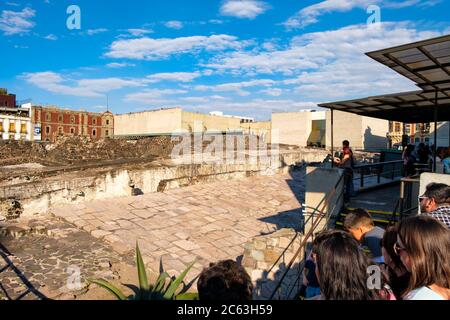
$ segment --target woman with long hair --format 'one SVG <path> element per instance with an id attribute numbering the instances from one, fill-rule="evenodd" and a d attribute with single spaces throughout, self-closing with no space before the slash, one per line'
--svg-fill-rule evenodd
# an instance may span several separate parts
<path id="1" fill-rule="evenodd" d="M 383 238 L 381 242 L 382 252 L 384 259 L 384 272 L 387 278 L 387 281 L 393 292 L 397 300 L 400 300 L 408 286 L 410 275 L 404 266 L 399 256 L 394 252 L 394 246 L 397 241 L 397 234 L 398 226 L 392 226 L 387 228 L 384 234 Z"/>
<path id="2" fill-rule="evenodd" d="M 350 235 L 344 232 L 337 231 L 328 235 L 327 239 L 323 240 L 314 256 L 315 261 L 317 266 L 316 271 L 320 286 L 322 299 L 329 300 L 380 300 L 379 292 L 376 290 L 369 289 L 367 284 L 369 268 L 372 264 L 367 254 L 359 248 L 358 242 Z"/>
<path id="3" fill-rule="evenodd" d="M 411 275 L 404 297 L 405 300 L 450 300 L 450 232 L 448 228 L 440 222 L 432 217 L 422 216 L 407 218 L 399 224 L 397 240 L 394 249 L 399 256 L 402 262 Z"/>

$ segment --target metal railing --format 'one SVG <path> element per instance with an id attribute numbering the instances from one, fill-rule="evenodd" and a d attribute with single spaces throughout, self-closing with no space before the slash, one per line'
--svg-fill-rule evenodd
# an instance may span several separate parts
<path id="1" fill-rule="evenodd" d="M 304 236 L 297 251 L 296 251 L 276 285 L 269 299 L 272 301 L 280 289 L 287 275 L 297 259 L 303 251 L 304 257 L 303 262 L 301 266 L 299 266 L 298 275 L 295 282 L 291 285 L 288 296 L 290 297 L 294 289 L 298 287 L 303 276 L 304 265 L 304 261 L 306 261 L 308 244 L 313 241 L 317 229 L 325 218 L 326 222 L 326 225 L 328 225 L 334 211 L 335 211 L 336 207 L 343 195 L 342 192 L 334 202 L 334 206 L 332 208 L 328 208 L 328 212 L 325 214 L 325 210 L 338 191 L 339 186 L 343 181 L 343 175 L 342 175 L 331 191 L 326 194 L 325 196 L 315 208 L 308 219 L 302 224 L 306 227 L 311 220 L 311 226 L 308 231 Z M 295 242 L 296 236 L 288 246 L 284 252 L 286 252 Z M 280 257 L 275 264 L 282 258 Z"/>
<path id="2" fill-rule="evenodd" d="M 403 160 L 398 160 L 396 161 L 380 162 L 378 163 L 357 165 L 353 167 L 354 172 L 354 181 L 359 180 L 360 188 L 364 188 L 371 177 L 372 178 L 376 178 L 376 183 L 376 184 L 380 184 L 390 182 L 385 180 L 389 180 L 393 181 L 397 178 L 402 177 L 403 173 Z M 375 179 L 372 179 L 373 182 Z"/>

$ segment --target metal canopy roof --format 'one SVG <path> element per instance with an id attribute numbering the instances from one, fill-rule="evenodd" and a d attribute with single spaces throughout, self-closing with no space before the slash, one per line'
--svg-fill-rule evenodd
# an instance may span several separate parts
<path id="1" fill-rule="evenodd" d="M 450 120 L 450 35 L 367 53 L 368 56 L 385 65 L 416 83 L 423 91 L 399 93 L 353 100 L 320 104 L 319 106 L 367 116 L 396 121 L 412 123 L 423 122 L 433 122 L 435 118 L 435 106 L 437 106 L 437 121 L 443 121 Z M 436 102 L 436 91 L 437 93 L 437 105 Z"/>

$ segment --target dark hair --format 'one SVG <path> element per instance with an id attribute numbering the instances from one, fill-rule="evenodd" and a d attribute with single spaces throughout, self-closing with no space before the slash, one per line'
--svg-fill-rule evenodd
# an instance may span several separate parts
<path id="1" fill-rule="evenodd" d="M 425 194 L 425 197 L 434 199 L 437 204 L 439 204 L 450 203 L 450 188 L 448 185 L 440 183 L 432 183 L 428 185 L 427 185 Z"/>
<path id="2" fill-rule="evenodd" d="M 395 245 L 397 241 L 398 229 L 398 225 L 394 225 L 396 226 L 391 226 L 386 229 L 382 239 L 381 241 L 381 245 L 385 250 L 390 257 L 394 264 L 396 268 L 401 269 L 401 270 L 406 272 L 406 269 L 403 264 L 400 258 L 396 253 L 394 249 L 394 245 Z"/>
<path id="3" fill-rule="evenodd" d="M 317 254 L 318 252 L 319 247 L 323 241 L 327 239 L 335 233 L 338 232 L 342 232 L 337 230 L 331 229 L 333 230 L 327 230 L 316 233 L 313 241 L 312 246 L 311 253 L 313 254 Z"/>
<path id="4" fill-rule="evenodd" d="M 350 146 L 350 142 L 348 140 L 344 140 L 343 142 L 343 146 L 348 147 Z"/>
<path id="5" fill-rule="evenodd" d="M 359 247 L 358 243 L 348 234 L 340 230 L 329 235 L 320 245 L 316 257 L 319 274 L 319 282 L 322 295 L 326 300 L 379 300 L 379 293 L 375 290 L 370 290 L 367 285 L 367 280 L 368 276 L 367 272 L 368 268 L 371 264 L 369 257 Z"/>
<path id="6" fill-rule="evenodd" d="M 411 260 L 411 277 L 406 292 L 425 286 L 429 286 L 435 284 L 444 288 L 450 289 L 450 232 L 446 226 L 434 218 L 426 216 L 418 216 L 408 218 L 399 223 L 398 234 Z"/>
<path id="7" fill-rule="evenodd" d="M 360 208 L 350 211 L 345 218 L 344 223 L 344 228 L 347 230 L 355 228 L 362 226 L 369 227 L 373 227 L 374 223 L 372 217 L 368 211 Z"/>
<path id="8" fill-rule="evenodd" d="M 247 301 L 252 300 L 253 285 L 250 277 L 244 268 L 231 260 L 216 262 L 215 264 L 210 264 L 210 267 L 203 270 L 198 280 L 197 286 L 200 300 L 209 301 Z"/>
<path id="9" fill-rule="evenodd" d="M 391 267 L 387 266 L 388 270 L 387 277 L 389 285 L 392 289 L 397 299 L 401 299 L 404 294 L 409 282 L 409 274 L 407 270 L 403 264 L 399 256 L 395 253 L 394 246 L 397 241 L 398 229 L 398 225 L 394 225 L 387 228 L 381 241 L 381 245 L 387 253 L 391 259 L 396 268 L 401 271 L 402 275 L 400 276 L 397 275 L 396 270 L 391 269 Z"/>

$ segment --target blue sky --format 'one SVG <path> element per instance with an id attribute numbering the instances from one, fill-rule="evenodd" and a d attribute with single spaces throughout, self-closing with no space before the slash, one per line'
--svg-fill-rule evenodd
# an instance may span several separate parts
<path id="1" fill-rule="evenodd" d="M 98 111 L 105 110 L 107 95 L 111 111 L 120 113 L 179 106 L 188 110 L 201 112 L 220 111 L 229 114 L 255 117 L 260 120 L 269 119 L 272 112 L 292 111 L 315 107 L 317 103 L 416 89 L 414 84 L 364 56 L 365 52 L 450 33 L 450 23 L 448 16 L 450 5 L 448 0 L 330 0 L 326 1 L 222 0 L 165 0 L 108 0 L 39 0 L 27 1 L 9 0 L 0 2 L 0 85 L 17 94 L 19 100 L 31 99 L 35 104 L 50 104 L 68 108 Z M 66 11 L 70 5 L 77 5 L 81 11 L 81 30 L 68 30 L 66 22 L 69 16 Z M 381 22 L 368 25 L 367 21 L 371 14 L 366 11 L 371 4 L 380 8 Z"/>

